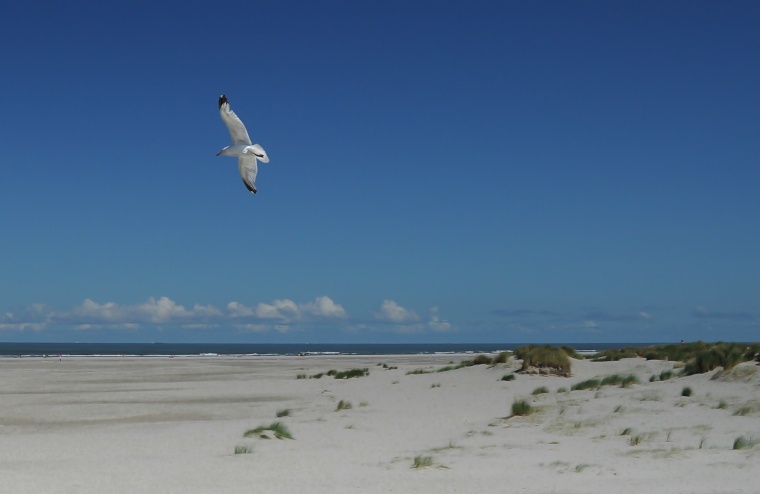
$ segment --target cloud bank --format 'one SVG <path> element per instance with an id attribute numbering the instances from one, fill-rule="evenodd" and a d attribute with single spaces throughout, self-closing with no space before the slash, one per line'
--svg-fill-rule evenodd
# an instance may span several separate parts
<path id="1" fill-rule="evenodd" d="M 395 331 L 434 332 L 451 330 L 455 326 L 440 316 L 438 307 L 430 308 L 430 318 L 425 322 L 414 310 L 405 308 L 392 300 L 384 300 L 379 310 L 364 317 L 352 318 L 342 305 L 325 295 L 306 302 L 297 302 L 287 298 L 247 305 L 238 301 L 232 301 L 221 307 L 199 304 L 185 306 L 165 296 L 157 298 L 151 297 L 145 302 L 133 305 L 125 305 L 112 302 L 101 303 L 88 298 L 78 305 L 67 310 L 59 311 L 43 304 L 34 304 L 16 312 L 8 311 L 0 314 L 0 330 L 39 331 L 49 328 L 72 328 L 78 330 L 98 329 L 168 328 L 233 328 L 248 332 L 263 332 L 270 331 L 283 333 L 328 325 L 334 328 L 354 331 L 358 328 L 390 327 Z"/>

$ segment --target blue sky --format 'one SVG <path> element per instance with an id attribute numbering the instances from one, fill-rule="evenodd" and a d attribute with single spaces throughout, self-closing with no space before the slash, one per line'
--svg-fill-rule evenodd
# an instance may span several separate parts
<path id="1" fill-rule="evenodd" d="M 757 2 L 574 1 L 500 2 L 393 1 L 373 2 L 10 2 L 0 5 L 2 136 L 0 198 L 0 341 L 423 342 L 637 342 L 691 340 L 759 340 L 760 315 L 760 6 Z M 230 141 L 216 106 L 222 92 L 272 160 L 259 167 L 258 195 L 247 193 L 232 158 L 213 156 Z"/>

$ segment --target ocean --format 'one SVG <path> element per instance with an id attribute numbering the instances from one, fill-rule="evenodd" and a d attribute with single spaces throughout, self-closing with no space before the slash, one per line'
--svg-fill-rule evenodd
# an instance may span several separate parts
<path id="1" fill-rule="evenodd" d="M 227 344 L 203 343 L 47 343 L 40 342 L 26 343 L 15 342 L 0 343 L 0 358 L 51 356 L 133 356 L 156 357 L 163 356 L 266 355 L 381 355 L 404 354 L 484 353 L 491 353 L 508 350 L 512 350 L 527 344 L 493 343 L 469 343 L 365 344 L 261 344 L 249 343 Z M 627 346 L 645 346 L 649 343 L 567 343 L 553 346 L 568 346 L 578 351 L 593 352 L 611 348 L 621 348 Z"/>

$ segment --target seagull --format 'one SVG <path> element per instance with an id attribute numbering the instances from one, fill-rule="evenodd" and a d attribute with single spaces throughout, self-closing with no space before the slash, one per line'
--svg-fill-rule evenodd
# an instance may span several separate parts
<path id="1" fill-rule="evenodd" d="M 238 157 L 238 166 L 239 172 L 246 187 L 251 193 L 256 194 L 255 180 L 257 175 L 257 160 L 263 163 L 268 163 L 269 159 L 265 151 L 261 145 L 257 144 L 253 144 L 243 123 L 240 119 L 231 109 L 226 96 L 222 94 L 219 98 L 218 103 L 221 117 L 228 129 L 230 133 L 232 141 L 231 145 L 225 147 L 216 154 L 216 156 L 222 155 L 234 157 Z"/>

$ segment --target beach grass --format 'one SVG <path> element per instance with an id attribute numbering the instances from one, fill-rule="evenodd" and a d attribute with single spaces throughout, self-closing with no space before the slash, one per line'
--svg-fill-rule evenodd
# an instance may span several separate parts
<path id="1" fill-rule="evenodd" d="M 748 406 L 742 406 L 744 407 L 737 408 L 733 413 L 734 416 L 745 416 L 749 415 L 753 411 L 752 407 Z"/>
<path id="2" fill-rule="evenodd" d="M 747 449 L 751 447 L 751 441 L 748 439 L 742 436 L 736 438 L 733 444 L 733 448 L 734 450 L 738 450 Z"/>
<path id="3" fill-rule="evenodd" d="M 512 416 L 527 416 L 534 412 L 533 407 L 525 400 L 515 400 L 512 405 L 511 409 L 512 413 Z"/>
<path id="4" fill-rule="evenodd" d="M 515 349 L 515 357 L 522 360 L 521 372 L 525 372 L 533 369 L 548 369 L 551 373 L 563 376 L 569 376 L 571 372 L 571 366 L 569 357 L 562 348 L 553 347 L 549 345 L 531 345 Z"/>
<path id="5" fill-rule="evenodd" d="M 571 391 L 586 390 L 592 389 L 596 389 L 600 387 L 601 383 L 600 379 L 590 379 L 577 383 L 571 386 Z"/>
<path id="6" fill-rule="evenodd" d="M 336 411 L 347 410 L 351 409 L 353 408 L 352 403 L 348 401 L 340 400 L 338 404 L 337 403 Z"/>
<path id="7" fill-rule="evenodd" d="M 501 352 L 495 356 L 493 358 L 490 363 L 490 365 L 503 364 L 507 364 L 512 352 L 505 351 Z"/>
<path id="8" fill-rule="evenodd" d="M 327 375 L 335 378 L 336 379 L 347 379 L 352 378 L 363 377 L 369 375 L 369 371 L 368 368 L 359 369 L 357 368 L 344 371 L 331 370 L 327 372 Z"/>
<path id="9" fill-rule="evenodd" d="M 287 417 L 291 415 L 291 409 L 278 409 L 276 413 L 276 417 L 279 418 L 283 417 Z"/>
<path id="10" fill-rule="evenodd" d="M 249 446 L 245 445 L 237 445 L 235 448 L 234 453 L 235 455 L 242 454 L 248 454 L 253 452 L 253 448 Z"/>
<path id="11" fill-rule="evenodd" d="M 278 439 L 294 439 L 292 435 L 286 426 L 280 422 L 273 422 L 273 423 L 256 427 L 245 432 L 244 437 L 250 437 L 257 436 L 263 438 L 269 438 L 266 432 L 270 432 Z"/>
<path id="12" fill-rule="evenodd" d="M 670 360 L 684 363 L 684 375 L 692 375 L 708 372 L 720 367 L 728 371 L 741 362 L 754 360 L 760 351 L 760 343 L 745 344 L 741 343 L 727 343 L 723 342 L 709 343 L 699 341 L 681 344 L 659 345 L 644 347 L 628 347 L 604 350 L 595 354 L 593 361 L 615 361 L 624 358 L 632 358 L 643 357 L 649 360 Z M 665 380 L 671 376 L 661 375 L 660 380 Z"/>
<path id="13" fill-rule="evenodd" d="M 413 463 L 413 468 L 419 469 L 432 466 L 433 462 L 432 456 L 427 456 L 419 455 L 414 458 Z"/>
<path id="14" fill-rule="evenodd" d="M 541 386 L 534 389 L 531 394 L 535 396 L 538 395 L 542 394 L 549 393 L 549 392 L 548 388 L 544 386 Z"/>
<path id="15" fill-rule="evenodd" d="M 593 378 L 574 384 L 571 388 L 572 391 L 597 389 L 606 386 L 613 386 L 618 385 L 621 387 L 626 388 L 633 384 L 639 383 L 639 379 L 634 375 L 621 376 L 616 374 L 614 375 L 607 376 L 601 379 Z"/>
<path id="16" fill-rule="evenodd" d="M 691 397 L 693 392 L 691 387 L 686 386 L 684 387 L 683 388 L 681 394 L 682 397 Z"/>

